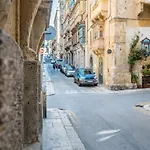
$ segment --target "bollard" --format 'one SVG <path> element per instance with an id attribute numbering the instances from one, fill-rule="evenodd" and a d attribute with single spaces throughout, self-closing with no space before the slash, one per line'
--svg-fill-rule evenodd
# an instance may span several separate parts
<path id="1" fill-rule="evenodd" d="M 46 100 L 46 92 L 42 91 L 42 95 L 43 103 L 43 118 L 47 118 L 47 106 L 46 103 L 47 105 Z"/>

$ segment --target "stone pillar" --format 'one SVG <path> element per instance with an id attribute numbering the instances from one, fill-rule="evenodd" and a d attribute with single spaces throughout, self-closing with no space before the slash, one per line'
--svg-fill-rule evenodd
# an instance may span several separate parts
<path id="1" fill-rule="evenodd" d="M 24 61 L 24 98 L 24 142 L 25 146 L 29 146 L 28 145 L 33 143 L 38 142 L 39 134 L 40 134 L 39 131 L 41 131 L 39 123 L 42 119 L 38 117 L 41 116 L 40 111 L 41 111 L 39 106 L 41 102 L 40 103 L 41 94 L 40 96 L 41 90 L 41 86 L 40 81 L 41 83 L 40 74 L 40 64 L 36 61 Z"/>
<path id="2" fill-rule="evenodd" d="M 43 121 L 43 102 L 42 95 L 41 96 L 42 92 L 41 84 L 42 86 L 41 79 L 41 63 L 40 62 L 36 62 L 38 63 L 37 77 L 38 77 L 37 81 L 38 87 L 37 85 L 38 90 L 37 93 L 38 107 L 38 125 L 39 125 L 38 129 L 39 137 L 39 142 L 41 140 L 42 134 L 42 129 L 43 125 L 42 127 L 43 123 L 42 125 Z"/>
<path id="3" fill-rule="evenodd" d="M 23 147 L 23 102 L 22 98 L 23 92 L 23 61 L 22 52 L 16 43 L 7 35 L 0 30 L 0 150 L 11 150 L 9 149 L 17 150 L 21 150 Z"/>

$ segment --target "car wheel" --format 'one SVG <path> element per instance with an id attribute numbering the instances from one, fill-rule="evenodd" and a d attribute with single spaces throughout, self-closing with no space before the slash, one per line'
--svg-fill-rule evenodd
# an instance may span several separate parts
<path id="1" fill-rule="evenodd" d="M 95 84 L 94 85 L 94 86 L 98 86 L 98 83 L 97 83 Z"/>
<path id="2" fill-rule="evenodd" d="M 76 83 L 76 79 L 74 77 L 74 83 Z"/>
<path id="3" fill-rule="evenodd" d="M 78 86 L 81 86 L 81 84 L 79 80 L 78 81 Z"/>

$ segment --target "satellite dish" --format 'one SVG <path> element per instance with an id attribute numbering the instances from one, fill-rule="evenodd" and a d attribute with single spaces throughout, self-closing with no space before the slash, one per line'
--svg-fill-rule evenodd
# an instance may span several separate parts
<path id="1" fill-rule="evenodd" d="M 54 39 L 56 36 L 56 29 L 54 28 L 55 27 L 49 26 L 45 32 L 44 31 L 45 40 L 54 40 Z"/>

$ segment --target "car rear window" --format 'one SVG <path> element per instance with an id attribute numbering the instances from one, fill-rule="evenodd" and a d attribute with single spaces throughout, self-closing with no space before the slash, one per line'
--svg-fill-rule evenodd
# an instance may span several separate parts
<path id="1" fill-rule="evenodd" d="M 68 66 L 67 69 L 70 70 L 74 70 L 72 66 Z"/>
<path id="2" fill-rule="evenodd" d="M 82 73 L 86 75 L 87 74 L 93 74 L 91 70 L 83 70 Z"/>
<path id="3" fill-rule="evenodd" d="M 55 61 L 59 64 L 63 64 L 63 60 L 62 59 L 58 59 Z"/>

